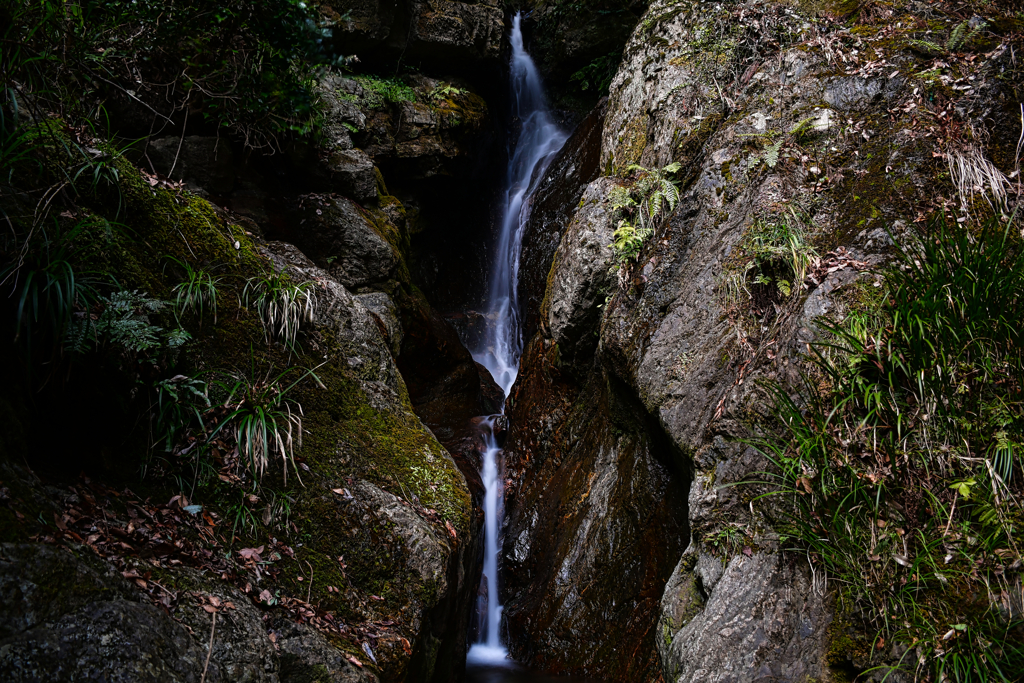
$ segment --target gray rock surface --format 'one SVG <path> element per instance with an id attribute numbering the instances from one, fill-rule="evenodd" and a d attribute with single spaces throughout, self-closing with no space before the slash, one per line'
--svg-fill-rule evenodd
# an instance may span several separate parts
<path id="1" fill-rule="evenodd" d="M 400 352 L 403 338 L 403 331 L 397 306 L 390 296 L 383 292 L 371 292 L 357 295 L 356 299 L 371 313 L 382 327 L 393 354 L 397 358 Z"/>
<path id="2" fill-rule="evenodd" d="M 610 272 L 615 260 L 611 245 L 615 228 L 612 210 L 608 202 L 608 192 L 619 184 L 614 179 L 602 178 L 590 184 L 584 192 L 577 211 L 562 237 L 554 258 L 545 300 L 547 307 L 547 330 L 566 360 L 590 359 L 598 341 L 593 331 L 601 316 L 603 305 L 615 286 L 615 276 Z"/>
<path id="3" fill-rule="evenodd" d="M 832 618 L 820 598 L 823 586 L 814 587 L 798 558 L 786 558 L 776 553 L 758 553 L 733 556 L 725 566 L 722 559 L 701 553 L 695 569 L 686 567 L 696 559 L 690 548 L 666 585 L 656 641 L 667 679 L 681 683 L 772 680 L 800 681 L 819 677 L 821 652 L 826 647 L 826 634 Z"/>

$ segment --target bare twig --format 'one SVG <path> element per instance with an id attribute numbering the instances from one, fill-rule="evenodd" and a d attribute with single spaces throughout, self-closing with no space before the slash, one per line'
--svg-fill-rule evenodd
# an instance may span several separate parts
<path id="1" fill-rule="evenodd" d="M 203 672 L 199 683 L 205 683 L 209 665 L 211 660 L 214 638 L 217 612 L 215 611 L 211 613 L 212 620 L 211 629 L 211 634 L 208 649 L 208 654 L 205 663 Z"/>
<path id="2" fill-rule="evenodd" d="M 184 138 L 187 130 L 188 114 L 187 102 L 186 101 L 185 116 L 181 134 L 175 156 L 169 171 L 166 177 L 174 179 L 172 175 L 178 161 Z"/>

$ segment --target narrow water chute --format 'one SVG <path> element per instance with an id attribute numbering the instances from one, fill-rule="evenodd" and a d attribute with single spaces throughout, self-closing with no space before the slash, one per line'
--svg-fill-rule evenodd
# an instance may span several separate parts
<path id="1" fill-rule="evenodd" d="M 522 126 L 514 149 L 510 150 L 501 223 L 493 261 L 488 293 L 485 331 L 480 346 L 472 351 L 474 359 L 486 368 L 507 397 L 516 378 L 523 345 L 517 293 L 520 256 L 523 232 L 528 216 L 529 199 L 551 158 L 563 145 L 568 136 L 552 121 L 536 66 L 524 48 L 521 26 L 523 14 L 517 13 L 512 20 L 510 75 L 512 118 Z M 493 432 L 496 416 L 490 416 L 482 424 L 485 447 L 481 475 L 485 490 L 485 552 L 482 583 L 486 597 L 486 615 L 479 625 L 479 638 L 469 651 L 468 660 L 477 663 L 499 663 L 507 660 L 507 652 L 501 640 L 501 608 L 499 596 L 498 563 L 503 505 L 503 479 L 501 451 Z"/>

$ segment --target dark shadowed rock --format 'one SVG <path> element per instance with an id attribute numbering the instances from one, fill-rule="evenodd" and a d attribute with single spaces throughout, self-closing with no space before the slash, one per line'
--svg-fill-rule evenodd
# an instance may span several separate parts
<path id="1" fill-rule="evenodd" d="M 510 652 L 518 659 L 552 672 L 634 681 L 652 680 L 658 675 L 655 647 L 657 608 L 666 581 L 688 537 L 684 473 L 672 472 L 668 442 L 627 397 L 616 393 L 595 366 L 582 385 L 558 368 L 558 347 L 537 335 L 529 346 L 510 401 L 510 430 L 505 448 L 507 521 L 504 531 L 504 615 L 507 620 Z"/>
<path id="2" fill-rule="evenodd" d="M 306 253 L 315 255 L 315 260 L 330 271 L 341 283 L 350 289 L 375 285 L 380 286 L 397 276 L 401 255 L 393 242 L 398 240 L 397 230 L 392 226 L 375 221 L 375 217 L 347 198 L 311 196 L 301 199 L 292 206 L 291 218 L 295 244 Z M 393 234 L 383 233 L 386 228 Z"/>
<path id="3" fill-rule="evenodd" d="M 149 140 L 144 150 L 155 171 L 174 180 L 184 180 L 189 186 L 216 195 L 227 195 L 235 188 L 237 169 L 234 155 L 228 140 L 215 137 L 189 136 L 183 137 L 169 136 Z"/>
<path id="4" fill-rule="evenodd" d="M 499 57 L 503 26 L 503 13 L 492 0 L 476 3 L 435 0 L 428 2 L 417 0 L 336 0 L 328 4 L 327 12 L 336 40 L 348 54 L 353 52 L 370 61 L 400 57 L 411 60 L 425 60 L 436 66 L 464 72 L 478 70 L 481 66 L 495 63 Z"/>
<path id="5" fill-rule="evenodd" d="M 329 177 L 329 185 L 332 190 L 337 191 L 362 203 L 377 199 L 377 177 L 375 168 L 372 160 L 366 153 L 358 149 L 335 149 L 328 153 L 325 165 L 325 169 Z M 346 144 L 342 137 L 342 145 Z"/>

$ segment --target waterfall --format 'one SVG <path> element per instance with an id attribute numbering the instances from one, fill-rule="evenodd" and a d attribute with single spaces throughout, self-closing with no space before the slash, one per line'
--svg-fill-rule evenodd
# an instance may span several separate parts
<path id="1" fill-rule="evenodd" d="M 489 285 L 485 328 L 480 347 L 471 351 L 475 360 L 486 367 L 507 397 L 516 378 L 523 345 L 517 296 L 518 272 L 523 231 L 528 217 L 528 200 L 550 159 L 563 145 L 567 137 L 551 119 L 536 66 L 524 48 L 521 28 L 522 14 L 518 12 L 512 20 L 510 74 L 512 121 L 521 125 L 518 141 L 510 152 L 505 186 L 504 205 Z M 479 629 L 479 641 L 471 648 L 468 659 L 475 662 L 498 662 L 506 660 L 507 652 L 500 641 L 501 607 L 499 598 L 498 561 L 503 500 L 503 476 L 500 450 L 493 433 L 494 415 L 483 422 L 485 449 L 481 474 L 485 490 L 485 556 L 481 589 L 486 591 L 486 618 Z"/>

